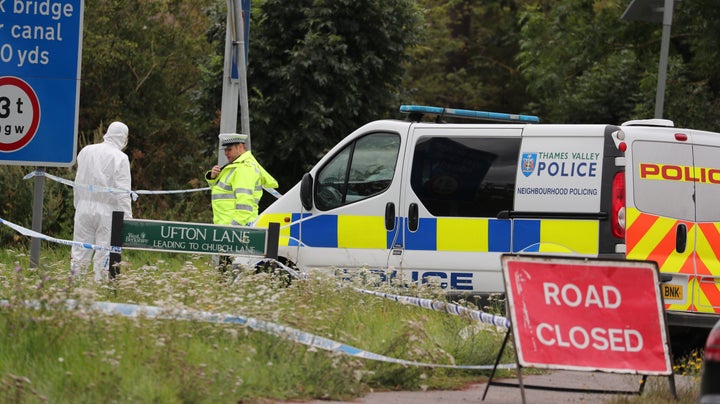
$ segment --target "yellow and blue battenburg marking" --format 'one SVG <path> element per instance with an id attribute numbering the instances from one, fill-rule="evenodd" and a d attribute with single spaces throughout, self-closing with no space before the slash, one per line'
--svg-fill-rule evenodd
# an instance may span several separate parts
<path id="1" fill-rule="evenodd" d="M 406 232 L 405 249 L 410 250 L 441 251 L 505 252 L 510 251 L 510 220 L 488 219 L 455 218 L 421 218 L 419 222 L 418 231 L 414 232 Z"/>
<path id="2" fill-rule="evenodd" d="M 384 216 L 332 215 L 269 214 L 261 216 L 258 225 L 262 227 L 273 221 L 283 223 L 284 217 L 291 217 L 293 224 L 284 228 L 281 224 L 280 244 L 284 246 L 305 246 L 323 248 L 388 249 L 401 245 L 406 250 L 431 251 L 481 252 L 554 252 L 593 255 L 598 254 L 598 237 L 599 225 L 597 221 L 585 220 L 517 219 L 513 220 L 485 218 L 420 218 L 417 232 L 404 231 L 406 218 L 397 218 L 393 231 L 385 229 Z M 299 230 L 302 222 L 302 238 Z"/>

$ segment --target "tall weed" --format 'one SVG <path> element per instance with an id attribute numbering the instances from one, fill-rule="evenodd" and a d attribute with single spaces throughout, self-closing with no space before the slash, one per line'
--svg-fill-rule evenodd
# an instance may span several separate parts
<path id="1" fill-rule="evenodd" d="M 143 401 L 166 402 L 226 402 L 256 399 L 292 400 L 313 398 L 351 399 L 373 389 L 415 389 L 456 387 L 483 372 L 399 365 L 372 361 L 307 346 L 237 324 L 223 324 L 201 321 L 152 319 L 141 315 L 132 317 L 106 315 L 90 309 L 91 302 L 107 301 L 229 314 L 277 323 L 387 356 L 427 363 L 491 364 L 502 337 L 496 330 L 480 328 L 470 319 L 439 313 L 357 292 L 347 287 L 340 287 L 334 277 L 315 275 L 305 280 L 292 282 L 290 286 L 268 274 L 243 271 L 238 277 L 215 270 L 208 256 L 168 254 L 134 251 L 124 252 L 121 273 L 113 283 L 96 285 L 91 275 L 78 279 L 68 277 L 67 248 L 45 249 L 37 269 L 29 269 L 28 257 L 21 248 L 0 250 L 0 297 L 9 303 L 0 310 L 0 337 L 7 342 L 0 352 L 0 402 L 124 402 Z M 387 292 L 428 294 L 441 298 L 439 291 L 403 289 L 399 290 L 385 286 Z M 80 303 L 77 309 L 67 311 L 65 304 L 69 298 Z M 28 308 L 27 301 L 40 303 Z"/>

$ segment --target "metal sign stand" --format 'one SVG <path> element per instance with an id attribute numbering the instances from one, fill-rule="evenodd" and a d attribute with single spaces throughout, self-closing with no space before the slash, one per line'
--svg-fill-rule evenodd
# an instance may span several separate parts
<path id="1" fill-rule="evenodd" d="M 502 256 L 503 272 L 507 301 L 506 309 L 512 319 L 497 357 L 483 395 L 484 400 L 491 385 L 521 388 L 522 402 L 526 402 L 525 389 L 532 389 L 579 393 L 641 395 L 649 375 L 668 376 L 669 388 L 673 397 L 677 399 L 667 318 L 657 266 L 655 262 L 574 258 L 555 258 L 540 256 L 507 254 Z M 597 389 L 542 385 L 528 385 L 523 382 L 522 367 L 544 369 L 643 376 L 638 390 Z M 515 354 L 518 382 L 510 383 L 493 381 L 498 364 L 511 336 Z M 595 350 L 583 350 L 590 345 L 590 336 L 586 330 L 592 328 L 616 337 L 605 344 L 593 345 Z M 586 337 L 583 343 L 573 342 L 572 329 Z M 560 329 L 571 330 L 563 343 Z M 635 336 L 636 345 L 630 345 L 631 335 Z M 624 335 L 625 347 L 618 343 L 624 338 L 617 335 Z"/>
<path id="2" fill-rule="evenodd" d="M 34 177 L 32 220 L 32 230 L 42 234 L 42 225 L 45 177 L 41 175 Z M 35 237 L 31 238 L 30 261 L 30 266 L 33 268 L 38 268 L 40 264 L 41 243 L 41 239 Z M 36 167 L 36 171 L 44 173 L 45 171 L 45 167 Z"/>

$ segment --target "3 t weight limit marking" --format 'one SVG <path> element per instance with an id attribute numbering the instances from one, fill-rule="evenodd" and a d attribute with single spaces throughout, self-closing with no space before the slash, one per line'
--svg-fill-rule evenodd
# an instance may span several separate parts
<path id="1" fill-rule="evenodd" d="M 37 95 L 30 85 L 18 77 L 7 76 L 0 78 L 0 152 L 11 152 L 16 151 L 26 146 L 36 134 L 40 118 L 40 107 Z"/>

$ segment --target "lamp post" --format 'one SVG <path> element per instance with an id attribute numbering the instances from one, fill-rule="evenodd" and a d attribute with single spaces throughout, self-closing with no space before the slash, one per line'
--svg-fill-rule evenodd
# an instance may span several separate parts
<path id="1" fill-rule="evenodd" d="M 247 150 L 251 147 L 250 138 L 248 95 L 246 74 L 247 64 L 247 38 L 249 18 L 249 0 L 227 0 L 227 16 L 222 95 L 220 126 L 220 133 L 237 133 L 237 123 L 238 107 L 240 108 L 241 128 L 241 133 L 249 135 L 246 142 Z M 218 142 L 218 164 L 222 166 L 227 162 L 221 147 Z"/>
<path id="2" fill-rule="evenodd" d="M 674 5 L 675 0 L 632 0 L 623 14 L 621 18 L 625 20 L 629 20 L 652 22 L 657 23 L 661 22 L 663 27 L 661 44 L 657 86 L 654 118 L 662 118 L 664 105 L 664 97 L 666 84 L 667 68 L 669 49 L 669 45 Z"/>

